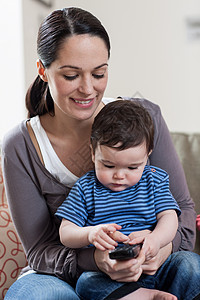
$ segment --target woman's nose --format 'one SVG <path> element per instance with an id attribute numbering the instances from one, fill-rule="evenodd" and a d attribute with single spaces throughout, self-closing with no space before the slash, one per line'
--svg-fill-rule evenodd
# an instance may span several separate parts
<path id="1" fill-rule="evenodd" d="M 86 95 L 90 95 L 92 94 L 94 89 L 93 84 L 92 78 L 90 76 L 86 76 L 88 77 L 83 78 L 81 82 L 81 84 L 79 88 L 79 91 L 84 94 Z"/>

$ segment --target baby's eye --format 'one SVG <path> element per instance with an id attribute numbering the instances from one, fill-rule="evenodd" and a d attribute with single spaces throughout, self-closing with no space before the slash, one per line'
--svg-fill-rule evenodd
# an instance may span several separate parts
<path id="1" fill-rule="evenodd" d="M 128 167 L 129 170 L 133 170 L 138 169 L 138 167 Z"/>
<path id="2" fill-rule="evenodd" d="M 110 165 L 108 165 L 104 164 L 104 167 L 109 168 L 114 168 L 114 166 Z"/>

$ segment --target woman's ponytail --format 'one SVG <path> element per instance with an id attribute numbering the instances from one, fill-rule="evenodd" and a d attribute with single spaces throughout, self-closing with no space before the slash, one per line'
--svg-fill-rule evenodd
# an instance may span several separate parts
<path id="1" fill-rule="evenodd" d="M 26 96 L 26 107 L 28 111 L 28 118 L 35 117 L 33 116 L 40 115 L 44 115 L 45 113 L 54 114 L 54 107 L 53 100 L 50 94 L 48 86 L 48 83 L 43 81 L 40 77 L 39 74 L 31 85 L 28 90 Z"/>

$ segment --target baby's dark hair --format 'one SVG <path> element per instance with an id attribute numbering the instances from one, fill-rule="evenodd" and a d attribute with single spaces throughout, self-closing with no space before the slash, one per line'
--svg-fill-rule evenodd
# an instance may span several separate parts
<path id="1" fill-rule="evenodd" d="M 98 114 L 95 118 L 92 128 L 91 137 L 91 143 L 93 154 L 98 144 L 99 145 L 104 145 L 118 150 L 122 150 L 137 146 L 145 142 L 148 155 L 153 148 L 154 136 L 154 127 L 152 119 L 150 115 L 146 109 L 141 105 L 133 100 L 116 100 L 104 106 L 102 110 Z M 115 146 L 119 143 L 119 146 Z"/>

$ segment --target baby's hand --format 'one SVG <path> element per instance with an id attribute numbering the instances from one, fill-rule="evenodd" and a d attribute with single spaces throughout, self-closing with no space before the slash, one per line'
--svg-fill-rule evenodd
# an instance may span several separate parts
<path id="1" fill-rule="evenodd" d="M 147 261 L 151 259 L 157 255 L 160 249 L 160 241 L 156 237 L 151 234 L 149 234 L 144 240 L 142 248 L 143 248 L 145 254 L 146 260 Z"/>
<path id="2" fill-rule="evenodd" d="M 145 256 L 145 260 L 147 261 L 151 259 L 156 256 L 160 248 L 160 244 L 159 240 L 155 238 L 155 236 L 151 233 L 145 236 L 141 236 L 134 239 L 129 242 L 129 244 L 134 244 L 141 243 L 143 244 L 142 248 L 144 252 Z"/>
<path id="3" fill-rule="evenodd" d="M 121 229 L 121 226 L 114 223 L 110 224 L 103 224 L 95 226 L 92 226 L 90 230 L 89 229 L 88 238 L 89 242 L 93 244 L 94 246 L 100 250 L 113 250 L 118 245 L 117 243 L 109 234 Z"/>

